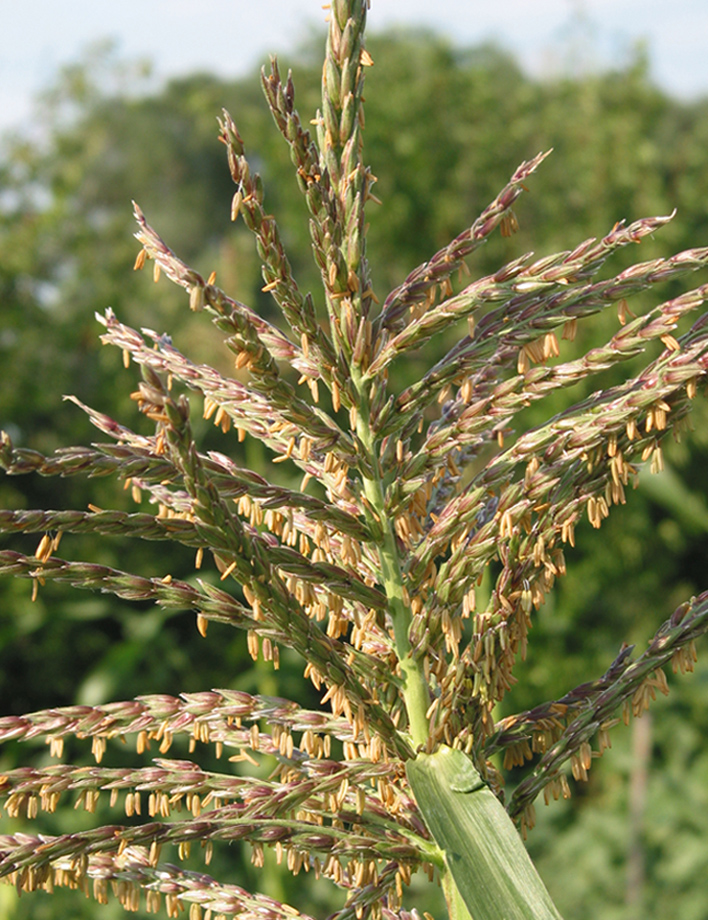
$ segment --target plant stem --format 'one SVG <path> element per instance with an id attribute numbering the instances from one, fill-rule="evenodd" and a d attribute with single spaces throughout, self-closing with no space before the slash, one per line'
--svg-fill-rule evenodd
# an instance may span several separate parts
<path id="1" fill-rule="evenodd" d="M 403 693 L 412 740 L 416 746 L 424 746 L 428 737 L 428 720 L 426 714 L 430 704 L 429 690 L 422 665 L 412 657 L 409 635 L 412 616 L 403 580 L 400 555 L 392 522 L 386 513 L 383 483 L 376 454 L 376 443 L 370 424 L 370 410 L 368 396 L 358 367 L 352 367 L 352 378 L 359 395 L 356 428 L 357 434 L 368 455 L 373 473 L 372 478 L 363 477 L 364 492 L 373 514 L 378 520 L 382 535 L 377 547 L 379 556 L 383 586 L 388 599 L 393 628 L 394 644 L 404 682 Z"/>
<path id="2" fill-rule="evenodd" d="M 452 875 L 446 868 L 442 874 L 442 887 L 448 911 L 449 920 L 473 920 L 473 919 L 464 901 Z"/>

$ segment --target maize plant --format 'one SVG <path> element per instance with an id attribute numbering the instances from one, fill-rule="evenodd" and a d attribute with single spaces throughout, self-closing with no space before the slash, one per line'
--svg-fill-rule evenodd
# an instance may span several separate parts
<path id="1" fill-rule="evenodd" d="M 668 690 L 664 668 L 692 669 L 695 639 L 708 630 L 708 591 L 671 613 L 642 651 L 623 647 L 604 675 L 526 711 L 501 718 L 496 715 L 527 649 L 536 612 L 566 567 L 565 555 L 582 515 L 597 527 L 635 481 L 642 463 L 661 469 L 663 438 L 679 430 L 708 371 L 708 284 L 634 315 L 629 303 L 639 293 L 707 266 L 708 248 L 637 263 L 613 276 L 599 274 L 609 257 L 662 228 L 669 216 L 617 223 L 606 236 L 539 259 L 528 253 L 487 276 L 474 275 L 474 253 L 494 232 L 513 233 L 517 202 L 547 154 L 525 161 L 472 224 L 379 299 L 366 257 L 366 213 L 375 179 L 364 159 L 363 77 L 373 62 L 364 45 L 367 0 L 332 0 L 322 77 L 322 105 L 311 124 L 297 114 L 292 77 L 282 78 L 275 58 L 261 76 L 265 98 L 290 153 L 309 214 L 313 255 L 322 277 L 315 297 L 298 287 L 259 176 L 251 167 L 237 125 L 226 112 L 218 123 L 235 188 L 230 214 L 250 229 L 279 321 L 269 321 L 182 262 L 136 207 L 139 269 L 147 263 L 184 290 L 190 308 L 215 324 L 236 360 L 233 378 L 188 359 L 165 334 L 126 327 L 110 309 L 100 315 L 102 338 L 140 368 L 135 407 L 155 425 L 149 437 L 81 403 L 103 440 L 47 455 L 17 447 L 3 434 L 0 462 L 7 475 L 114 476 L 151 501 L 154 510 L 18 510 L 0 512 L 2 532 L 40 535 L 34 555 L 2 549 L 0 570 L 32 581 L 34 592 L 51 580 L 194 614 L 200 634 L 212 620 L 244 631 L 251 656 L 278 670 L 280 650 L 297 654 L 322 708 L 226 688 L 173 696 L 159 694 L 97 706 L 80 705 L 0 718 L 0 741 L 44 739 L 61 759 L 64 738 L 91 739 L 95 765 L 54 765 L 10 770 L 0 778 L 0 793 L 7 816 L 39 819 L 67 796 L 91 812 L 102 791 L 132 819 L 62 834 L 0 835 L 0 873 L 21 891 L 73 886 L 104 902 L 112 890 L 127 909 L 166 909 L 168 916 L 284 920 L 306 915 L 307 904 L 292 905 L 163 860 L 163 850 L 246 843 L 259 867 L 268 848 L 290 871 L 327 879 L 341 891 L 337 920 L 409 918 L 412 875 L 440 885 L 454 920 L 546 920 L 560 916 L 527 853 L 522 838 L 534 823 L 534 801 L 569 795 L 568 773 L 582 781 L 617 722 L 641 715 L 657 692 Z M 195 553 L 195 576 L 189 580 L 126 571 L 57 555 L 64 532 L 181 543 Z M 620 313 L 615 332 L 603 346 L 564 359 L 562 349 L 586 318 L 607 310 Z M 220 773 L 164 756 L 180 735 L 241 763 Z M 456 343 L 415 382 L 400 386 L 395 367 L 453 329 Z M 591 380 L 590 395 L 530 428 L 526 409 L 558 391 Z M 140 756 L 153 745 L 162 754 L 147 766 L 107 767 L 111 739 L 131 739 Z M 224 452 L 200 449 L 189 422 L 195 404 L 224 431 Z M 241 466 L 238 441 L 260 441 L 274 475 Z M 592 377 L 643 354 L 641 370 L 603 388 Z M 510 795 L 503 792 L 503 769 L 524 764 L 527 770 Z M 297 474 L 290 489 L 276 476 L 280 462 Z M 248 764 L 269 765 L 267 779 Z"/>

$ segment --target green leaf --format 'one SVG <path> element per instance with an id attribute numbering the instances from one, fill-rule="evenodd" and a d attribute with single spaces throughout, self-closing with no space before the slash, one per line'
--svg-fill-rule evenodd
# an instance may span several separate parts
<path id="1" fill-rule="evenodd" d="M 443 746 L 434 755 L 422 754 L 407 764 L 407 776 L 420 810 L 435 841 L 442 851 L 447 871 L 443 884 L 452 917 L 462 920 L 466 913 L 459 902 L 461 897 L 472 920 L 562 920 L 537 872 L 514 825 L 500 802 L 484 782 L 470 760 L 462 751 Z"/>

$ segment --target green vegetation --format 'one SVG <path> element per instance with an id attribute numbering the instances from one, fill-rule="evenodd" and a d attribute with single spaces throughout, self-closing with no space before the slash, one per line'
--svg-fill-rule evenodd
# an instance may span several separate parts
<path id="1" fill-rule="evenodd" d="M 331 43 L 324 106 L 316 53 L 304 51 L 296 76 L 298 123 L 291 109 L 290 85 L 275 72 L 265 79 L 268 101 L 290 146 L 277 134 L 256 77 L 231 86 L 202 74 L 143 95 L 137 77 L 101 55 L 64 75 L 45 112 L 43 136 L 7 145 L 0 216 L 0 293 L 3 309 L 0 423 L 8 432 L 1 461 L 10 474 L 0 484 L 5 572 L 34 577 L 35 601 L 25 580 L 2 580 L 0 674 L 6 814 L 0 826 L 5 869 L 34 865 L 19 881 L 34 889 L 47 880 L 34 835 L 78 832 L 79 849 L 93 842 L 88 874 L 100 899 L 113 878 L 120 898 L 130 903 L 140 882 L 190 903 L 190 869 L 270 896 L 314 916 L 381 909 L 390 917 L 403 882 L 403 907 L 445 911 L 439 894 L 415 868 L 443 863 L 412 801 L 401 766 L 428 737 L 428 756 L 458 743 L 525 830 L 533 821 L 532 801 L 545 788 L 551 805 L 538 808 L 528 847 L 564 918 L 703 916 L 708 843 L 706 819 L 708 682 L 702 669 L 688 681 L 668 675 L 673 694 L 625 731 L 604 726 L 664 689 L 663 661 L 692 668 L 692 640 L 704 627 L 704 599 L 672 619 L 668 651 L 655 631 L 677 606 L 704 589 L 708 430 L 703 400 L 695 401 L 695 432 L 676 445 L 663 435 L 684 420 L 686 390 L 702 389 L 704 332 L 682 313 L 701 304 L 704 290 L 685 300 L 686 270 L 704 265 L 705 249 L 673 262 L 670 255 L 706 240 L 704 152 L 708 105 L 681 105 L 652 86 L 643 58 L 617 72 L 543 83 L 527 79 L 508 56 L 490 47 L 459 54 L 427 35 L 369 37 L 364 131 L 335 97 L 346 77 L 357 101 L 362 69 Z M 68 892 L 15 898 L 7 888 L 6 916 L 116 915 L 117 900 L 100 909 Z M 129 199 L 134 198 L 150 220 L 139 228 L 145 253 L 178 287 L 134 272 Z M 190 804 L 158 830 L 147 810 L 151 783 L 177 800 Z M 67 736 L 63 768 L 42 748 L 18 742 L 30 723 L 40 741 Z M 308 805 L 276 801 L 275 750 L 282 783 L 308 786 Z M 85 738 L 125 734 L 126 749 L 110 740 L 101 765 L 93 767 Z M 95 430 L 63 393 L 76 394 L 104 440 L 100 448 L 60 452 L 63 445 L 95 441 Z M 58 841 L 47 854 L 64 858 L 62 882 L 81 885 L 83 872 Z M 292 877 L 307 851 L 347 895 L 303 872 Z M 246 814 L 229 844 L 214 801 Z M 180 833 L 215 845 L 209 870 L 195 845 L 190 859 Z M 109 728 L 96 709 L 47 714 L 59 706 L 98 707 L 118 698 Z M 186 859 L 160 882 L 153 865 L 164 836 L 162 860 Z M 120 349 L 144 369 L 135 420 L 135 374 L 121 362 Z M 463 231 L 491 202 L 478 247 Z M 232 175 L 214 134 L 222 106 L 234 116 L 222 124 Z M 598 529 L 608 481 L 617 501 L 627 498 Z M 274 846 L 263 822 L 267 819 L 293 831 Z M 115 809 L 93 793 L 111 784 L 122 791 Z M 552 147 L 552 158 L 516 174 L 517 165 Z M 104 317 L 103 336 L 120 350 L 97 347 L 95 310 Z M 343 119 L 365 151 L 337 140 Z M 279 417 L 284 427 L 264 433 L 257 414 Z M 192 397 L 191 418 L 180 395 L 184 384 L 209 398 Z M 468 426 L 464 406 L 490 400 Z M 601 413 L 582 403 L 602 386 Z M 604 236 L 603 242 L 568 254 L 582 239 Z M 596 763 L 595 755 L 611 736 L 613 751 Z M 677 210 L 670 223 L 640 219 Z M 571 431 L 589 438 L 574 454 Z M 304 657 L 317 688 L 301 680 Z M 633 667 L 620 645 L 636 643 Z M 246 906 L 280 912 L 257 897 Z M 351 734 L 365 723 L 367 745 Z M 573 423 L 553 428 L 557 412 Z M 75 592 L 64 581 L 101 591 Z M 646 267 L 621 276 L 639 258 Z"/>

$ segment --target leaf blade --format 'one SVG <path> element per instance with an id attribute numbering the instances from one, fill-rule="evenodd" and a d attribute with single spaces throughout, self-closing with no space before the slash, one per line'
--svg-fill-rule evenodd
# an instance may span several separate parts
<path id="1" fill-rule="evenodd" d="M 430 832 L 443 852 L 447 869 L 473 920 L 562 920 L 535 868 L 512 821 L 497 798 L 486 785 L 468 757 L 461 751 L 443 746 L 434 754 L 420 754 L 406 765 L 407 775 L 417 802 Z"/>

